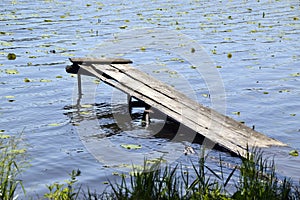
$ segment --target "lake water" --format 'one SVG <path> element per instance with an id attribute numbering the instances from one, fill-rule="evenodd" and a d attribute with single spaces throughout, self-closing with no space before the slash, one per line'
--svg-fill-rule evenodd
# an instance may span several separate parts
<path id="1" fill-rule="evenodd" d="M 221 112 L 260 131 L 289 145 L 285 148 L 273 148 L 266 150 L 270 155 L 276 154 L 275 161 L 280 175 L 292 177 L 296 181 L 300 179 L 299 157 L 289 156 L 289 151 L 293 149 L 300 151 L 300 108 L 299 104 L 300 90 L 300 1 L 206 1 L 191 0 L 183 3 L 178 1 L 85 1 L 76 0 L 72 1 L 40 0 L 35 1 L 19 0 L 2 0 L 0 11 L 0 130 L 6 134 L 17 135 L 21 133 L 28 150 L 28 160 L 31 166 L 21 175 L 28 194 L 41 196 L 47 190 L 45 185 L 67 179 L 72 169 L 80 169 L 83 174 L 79 177 L 80 183 L 101 191 L 107 186 L 102 182 L 117 178 L 115 171 L 122 173 L 121 164 L 129 164 L 145 155 L 156 157 L 166 154 L 174 162 L 188 163 L 189 159 L 196 160 L 198 156 L 184 156 L 182 152 L 186 143 L 162 137 L 152 137 L 156 126 L 160 128 L 164 122 L 157 120 L 151 125 L 153 129 L 148 129 L 140 125 L 140 119 L 136 118 L 124 127 L 132 127 L 126 131 L 119 127 L 115 118 L 124 112 L 124 96 L 92 78 L 83 77 L 83 92 L 82 107 L 80 111 L 76 111 L 77 91 L 77 78 L 65 72 L 65 67 L 70 64 L 68 57 L 103 56 L 125 57 L 134 61 L 134 66 L 172 85 L 206 106 L 214 107 Z M 205 78 L 209 75 L 199 72 L 200 66 L 194 66 L 172 46 L 176 40 L 174 36 L 178 37 L 178 43 L 184 48 L 186 40 L 192 41 L 203 47 L 205 52 L 215 64 L 213 71 L 217 76 L 216 84 L 223 88 L 222 104 L 211 101 L 216 93 Z M 156 46 L 142 40 L 150 39 L 141 33 L 148 31 L 172 36 L 163 41 L 153 37 Z M 212 151 L 207 164 L 212 168 L 218 169 L 217 165 L 218 151 Z M 143 148 L 134 151 L 121 148 L 119 144 L 141 144 Z M 237 159 L 222 153 L 228 163 L 238 163 Z M 14 53 L 18 57 L 14 60 L 7 60 L 8 53 Z M 115 50 L 104 45 L 113 44 L 120 48 Z M 195 150 L 199 150 L 199 145 L 191 144 Z M 140 116 L 142 111 L 135 110 L 136 116 Z M 127 48 L 118 45 L 127 44 Z M 162 49 L 158 48 L 161 41 Z M 170 43 L 170 49 L 166 46 Z"/>

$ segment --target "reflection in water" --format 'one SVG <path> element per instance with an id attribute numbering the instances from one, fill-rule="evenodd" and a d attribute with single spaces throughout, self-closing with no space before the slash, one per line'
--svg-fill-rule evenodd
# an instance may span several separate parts
<path id="1" fill-rule="evenodd" d="M 112 105 L 108 103 L 95 103 L 97 104 L 81 105 L 76 105 L 66 106 L 64 109 L 66 110 L 65 114 L 71 119 L 70 123 L 79 127 L 82 121 L 97 120 L 99 127 L 96 133 L 89 135 L 89 137 L 95 140 L 103 138 L 116 137 L 126 137 L 127 139 L 123 141 L 129 142 L 132 138 L 137 140 L 142 139 L 152 139 L 152 143 L 156 141 L 160 146 L 162 141 L 176 143 L 184 144 L 184 149 L 188 144 L 190 142 L 201 145 L 204 140 L 204 137 L 187 127 L 181 124 L 157 110 L 151 107 L 152 112 L 150 114 L 151 122 L 147 127 L 143 123 L 143 116 L 144 108 L 133 108 L 132 111 L 130 121 L 119 121 L 114 117 L 121 118 L 128 115 L 128 104 L 120 104 Z M 215 145 L 214 149 L 229 153 L 229 151 L 219 145 Z M 180 153 L 184 152 L 183 148 L 181 152 L 177 152 Z"/>

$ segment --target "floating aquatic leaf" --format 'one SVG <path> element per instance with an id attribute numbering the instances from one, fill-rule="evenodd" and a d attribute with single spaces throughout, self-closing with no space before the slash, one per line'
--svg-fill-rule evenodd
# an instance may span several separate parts
<path id="1" fill-rule="evenodd" d="M 6 139 L 10 138 L 10 135 L 2 134 L 0 134 L 0 139 Z M 0 132 L 3 131 L 4 133 L 4 130 L 0 130 Z"/>
<path id="2" fill-rule="evenodd" d="M 233 113 L 231 114 L 238 115 L 239 117 L 240 113 L 239 111 L 235 112 L 231 112 Z"/>
<path id="3" fill-rule="evenodd" d="M 52 80 L 46 79 L 40 79 L 40 82 L 52 82 Z"/>
<path id="4" fill-rule="evenodd" d="M 216 66 L 216 68 L 222 68 L 222 66 Z"/>
<path id="5" fill-rule="evenodd" d="M 10 99 L 12 99 L 16 97 L 12 95 L 8 95 L 6 96 L 5 97 L 5 98 Z"/>
<path id="6" fill-rule="evenodd" d="M 229 59 L 232 58 L 232 54 L 230 53 L 228 53 L 227 56 Z"/>
<path id="7" fill-rule="evenodd" d="M 120 146 L 126 149 L 139 149 L 143 147 L 141 145 L 127 144 L 121 144 Z"/>
<path id="8" fill-rule="evenodd" d="M 12 46 L 12 43 L 10 42 L 1 41 L 0 44 L 2 46 Z"/>
<path id="9" fill-rule="evenodd" d="M 121 175 L 117 172 L 112 172 L 112 175 L 117 176 Z"/>
<path id="10" fill-rule="evenodd" d="M 203 97 L 207 98 L 211 95 L 207 94 L 204 94 L 206 93 L 202 94 Z"/>
<path id="11" fill-rule="evenodd" d="M 0 134 L 1 133 L 5 132 L 5 130 L 0 130 Z"/>
<path id="12" fill-rule="evenodd" d="M 27 65 L 28 66 L 32 66 L 32 62 L 28 62 Z"/>
<path id="13" fill-rule="evenodd" d="M 214 48 L 212 51 L 212 54 L 216 54 L 217 52 Z"/>
<path id="14" fill-rule="evenodd" d="M 263 94 L 269 94 L 269 92 L 265 92 L 267 91 L 263 92 Z"/>
<path id="15" fill-rule="evenodd" d="M 84 104 L 80 106 L 83 108 L 89 108 L 93 107 L 93 105 L 89 104 Z"/>
<path id="16" fill-rule="evenodd" d="M 56 127 L 62 125 L 58 123 L 50 123 L 52 124 L 48 124 L 48 126 L 51 126 Z"/>
<path id="17" fill-rule="evenodd" d="M 53 21 L 49 19 L 45 19 L 44 22 L 51 22 Z"/>
<path id="18" fill-rule="evenodd" d="M 300 19 L 298 18 L 300 17 L 294 17 L 293 20 L 295 20 L 295 21 Z"/>
<path id="19" fill-rule="evenodd" d="M 299 73 L 295 73 L 291 74 L 291 76 L 296 77 L 300 77 L 300 73 L 298 72 Z"/>
<path id="20" fill-rule="evenodd" d="M 38 58 L 35 56 L 30 56 L 28 57 L 33 59 L 34 58 Z"/>
<path id="21" fill-rule="evenodd" d="M 121 29 L 126 29 L 128 27 L 125 25 L 118 27 Z"/>
<path id="22" fill-rule="evenodd" d="M 28 78 L 24 78 L 24 82 L 30 82 L 32 81 Z"/>
<path id="23" fill-rule="evenodd" d="M 297 116 L 295 115 L 297 114 L 294 113 L 290 114 L 290 116 Z"/>
<path id="24" fill-rule="evenodd" d="M 295 156 L 299 156 L 299 154 L 297 150 L 291 150 L 289 153 L 289 155 L 297 157 Z"/>
<path id="25" fill-rule="evenodd" d="M 2 32 L 1 30 L 0 35 L 12 35 L 14 33 L 6 32 Z"/>
<path id="26" fill-rule="evenodd" d="M 8 60 L 15 60 L 16 58 L 16 54 L 12 53 L 9 53 L 7 56 Z"/>
<path id="27" fill-rule="evenodd" d="M 194 66 L 190 66 L 191 69 L 196 69 L 198 67 Z"/>
<path id="28" fill-rule="evenodd" d="M 146 47 L 141 47 L 140 50 L 142 51 L 146 51 Z"/>
<path id="29" fill-rule="evenodd" d="M 110 183 L 108 181 L 104 181 L 103 183 L 102 181 L 102 184 L 107 185 Z"/>
<path id="30" fill-rule="evenodd" d="M 57 76 L 55 77 L 57 78 L 63 78 L 63 77 L 59 75 Z"/>
<path id="31" fill-rule="evenodd" d="M 191 48 L 191 53 L 195 53 L 196 49 L 195 51 L 195 48 Z"/>
<path id="32" fill-rule="evenodd" d="M 83 115 L 88 115 L 92 113 L 88 111 L 87 111 L 81 111 L 80 114 Z"/>
<path id="33" fill-rule="evenodd" d="M 100 84 L 101 81 L 99 79 L 95 79 L 92 81 L 96 84 Z"/>
<path id="34" fill-rule="evenodd" d="M 286 89 L 282 90 L 279 90 L 279 93 L 288 92 L 290 92 L 290 90 Z"/>
<path id="35" fill-rule="evenodd" d="M 7 74 L 19 74 L 19 72 L 15 69 L 6 69 L 5 72 Z"/>

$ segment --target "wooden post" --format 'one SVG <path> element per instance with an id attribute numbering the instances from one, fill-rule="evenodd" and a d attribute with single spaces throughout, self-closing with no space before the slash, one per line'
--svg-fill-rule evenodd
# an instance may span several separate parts
<path id="1" fill-rule="evenodd" d="M 150 115 L 151 109 L 150 111 L 151 106 L 150 105 L 146 105 L 145 108 L 142 119 L 142 124 L 146 126 L 148 126 L 150 123 Z"/>
<path id="2" fill-rule="evenodd" d="M 129 113 L 132 119 L 132 96 L 128 94 L 127 96 L 128 108 Z"/>

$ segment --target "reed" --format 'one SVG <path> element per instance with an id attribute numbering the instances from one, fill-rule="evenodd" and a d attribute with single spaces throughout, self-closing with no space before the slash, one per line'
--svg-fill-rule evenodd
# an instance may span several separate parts
<path id="1" fill-rule="evenodd" d="M 0 137 L 0 199 L 11 200 L 18 198 L 18 194 L 15 193 L 20 186 L 25 195 L 25 190 L 21 180 L 18 179 L 18 175 L 22 172 L 24 162 L 24 156 L 25 150 L 19 148 L 19 144 L 20 138 L 12 137 L 5 135 L 1 134 Z"/>
<path id="2" fill-rule="evenodd" d="M 257 149 L 250 151 L 249 149 L 246 158 L 242 158 L 240 166 L 235 166 L 226 178 L 225 176 L 222 163 L 222 159 L 220 156 L 220 173 L 219 175 L 211 169 L 204 163 L 206 159 L 203 152 L 197 164 L 192 163 L 192 172 L 184 170 L 182 166 L 160 166 L 163 164 L 158 162 L 149 167 L 145 160 L 144 169 L 141 171 L 134 169 L 134 172 L 130 174 L 130 181 L 123 176 L 121 182 L 110 182 L 110 192 L 101 194 L 101 199 L 109 199 L 132 200 L 143 199 L 147 200 L 154 199 L 170 199 L 175 200 L 198 199 L 209 200 L 213 199 L 224 200 L 234 199 L 243 200 L 259 200 L 266 199 L 271 200 L 296 199 L 300 199 L 299 185 L 295 186 L 289 178 L 279 179 L 276 174 L 275 169 L 274 159 L 268 159 L 263 157 L 263 152 Z M 229 182 L 235 182 L 234 187 L 234 191 L 229 192 L 225 190 Z M 238 173 L 238 180 L 232 180 L 233 175 Z"/>

